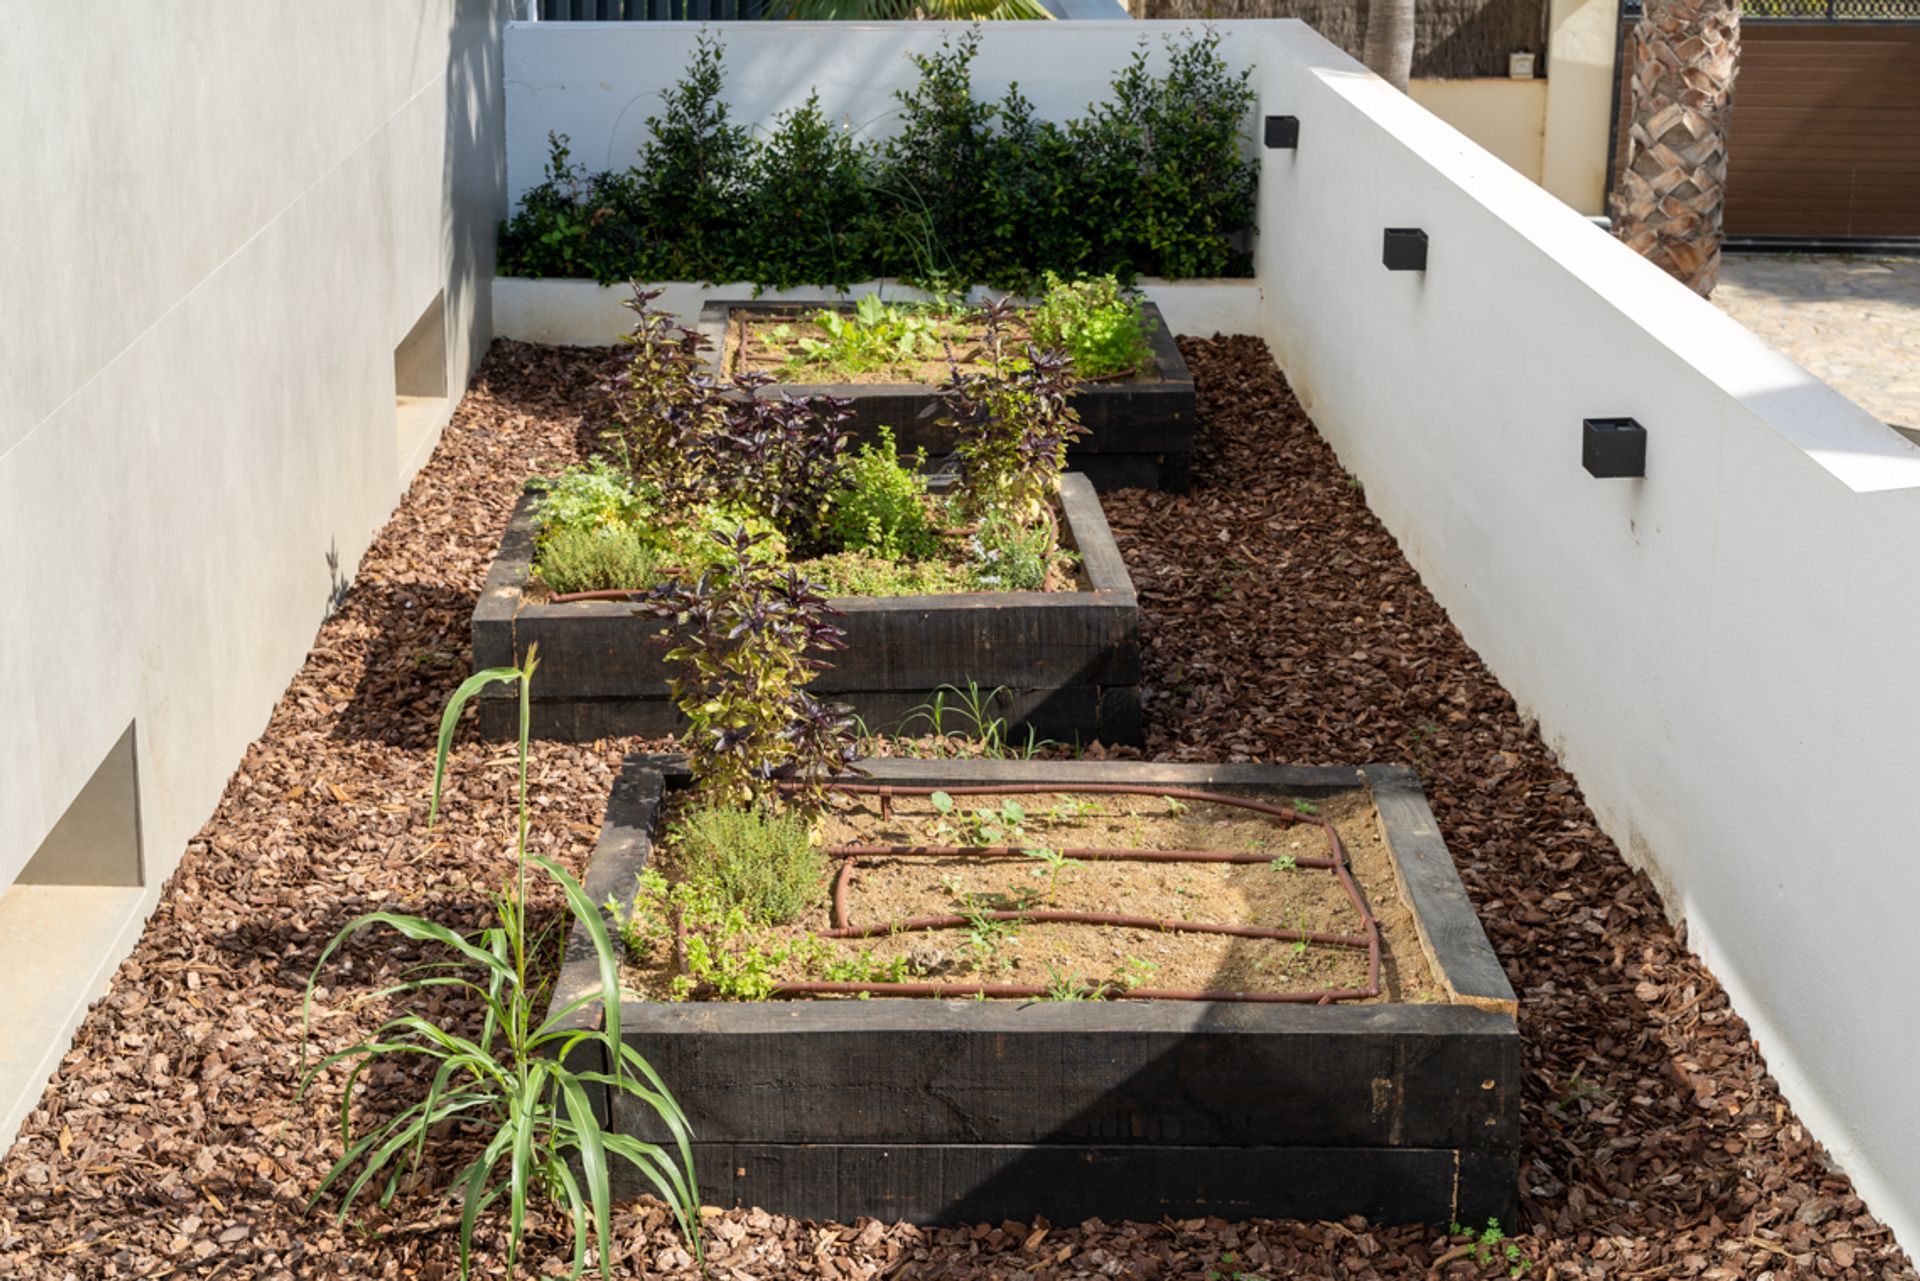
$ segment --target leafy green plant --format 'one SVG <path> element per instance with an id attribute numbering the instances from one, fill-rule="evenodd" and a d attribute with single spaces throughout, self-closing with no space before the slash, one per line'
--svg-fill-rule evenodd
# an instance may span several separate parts
<path id="1" fill-rule="evenodd" d="M 1124 991 L 1132 991 L 1144 985 L 1158 969 L 1157 963 L 1130 954 L 1123 957 L 1121 973 L 1114 981 L 1117 987 Z"/>
<path id="2" fill-rule="evenodd" d="M 655 549 L 631 526 L 616 526 L 600 529 L 563 526 L 550 531 L 539 542 L 536 570 L 539 580 L 556 595 L 603 590 L 635 590 L 649 587 L 660 578 L 660 559 Z"/>
<path id="3" fill-rule="evenodd" d="M 1074 282 L 1065 281 L 1049 269 L 1045 274 L 1046 293 L 1029 318 L 1030 331 L 1037 345 L 1064 349 L 1072 360 L 1074 375 L 1084 379 L 1110 377 L 1139 370 L 1151 364 L 1152 352 L 1148 339 L 1149 325 L 1138 293 L 1125 290 L 1112 275 Z"/>
<path id="4" fill-rule="evenodd" d="M 583 532 L 628 526 L 645 513 L 649 504 L 639 495 L 630 476 L 601 457 L 570 467 L 553 476 L 534 479 L 530 485 L 539 495 L 534 504 L 534 514 L 545 529 L 563 528 Z"/>
<path id="5" fill-rule="evenodd" d="M 429 826 L 436 822 L 451 742 L 461 712 L 472 697 L 491 684 L 519 682 L 516 866 L 513 880 L 494 896 L 496 923 L 470 937 L 422 917 L 382 911 L 359 916 L 331 937 L 308 982 L 303 1003 L 301 1098 L 332 1066 L 351 1063 L 340 1098 L 342 1153 L 315 1191 L 309 1206 L 343 1185 L 337 1219 L 343 1223 L 372 1185 L 386 1207 L 420 1166 L 428 1143 L 452 1124 L 483 1135 L 484 1146 L 456 1179 L 463 1203 L 459 1234 L 461 1274 L 469 1272 L 474 1226 L 486 1208 L 504 1200 L 508 1210 L 508 1273 L 515 1271 L 530 1202 L 550 1199 L 568 1217 L 574 1236 L 572 1276 L 584 1271 L 590 1236 L 597 1245 L 601 1274 L 610 1275 L 611 1162 L 629 1162 L 670 1208 L 692 1250 L 701 1254 L 696 1183 L 687 1119 L 650 1064 L 621 1037 L 618 958 L 599 910 L 568 870 L 529 850 L 530 814 L 528 791 L 530 687 L 538 658 L 530 652 L 524 667 L 485 669 L 462 683 L 447 704 L 438 735 Z M 409 1011 L 387 1021 L 372 1036 L 307 1066 L 306 1045 L 317 978 L 333 955 L 362 929 L 382 925 L 413 941 L 437 945 L 450 955 L 377 996 L 464 995 L 484 1011 L 477 1035 Z M 538 1006 L 527 911 L 529 870 L 551 879 L 564 896 L 571 919 L 590 940 L 600 979 L 598 991 L 544 1015 Z M 403 1056 L 432 1069 L 424 1098 L 356 1134 L 352 1113 L 356 1087 L 369 1067 L 390 1066 Z M 660 1121 L 672 1139 L 666 1147 L 602 1129 L 588 1086 L 617 1090 Z M 604 1011 L 598 1028 L 582 1029 L 568 1019 L 588 1003 Z M 603 1071 L 575 1071 L 588 1045 L 608 1067 Z"/>
<path id="6" fill-rule="evenodd" d="M 753 808 L 710 806 L 694 808 L 678 821 L 672 833 L 676 863 L 685 879 L 713 887 L 724 906 L 741 908 L 751 921 L 775 924 L 789 922 L 817 899 L 826 871 L 826 860 L 812 839 L 812 824 L 804 815 Z"/>
<path id="7" fill-rule="evenodd" d="M 983 277 L 982 233 L 990 224 L 992 205 L 987 193 L 989 168 L 994 158 L 994 104 L 977 101 L 972 95 L 971 64 L 979 52 L 980 36 L 977 30 L 943 41 L 939 51 L 909 54 L 920 74 L 915 87 L 894 93 L 899 105 L 895 133 L 881 145 L 877 182 L 893 202 L 912 212 L 939 260 L 918 264 L 930 283 L 963 286 Z"/>
<path id="8" fill-rule="evenodd" d="M 857 301 L 852 312 L 830 307 L 812 312 L 806 317 L 826 334 L 826 338 L 800 337 L 794 340 L 800 351 L 788 359 L 783 373 L 794 381 L 848 378 L 879 370 L 904 374 L 915 364 L 938 357 L 952 328 L 937 311 L 923 304 L 889 303 L 876 294 L 866 294 Z"/>
<path id="9" fill-rule="evenodd" d="M 927 505 L 927 482 L 920 469 L 925 465 L 924 453 L 917 451 L 903 463 L 890 428 L 882 428 L 879 443 L 862 446 L 848 458 L 840 473 L 840 486 L 830 499 L 826 530 L 829 541 L 842 551 L 867 551 L 886 559 L 923 559 L 939 554 L 942 542 Z"/>
<path id="10" fill-rule="evenodd" d="M 758 808 L 794 803 L 811 812 L 823 804 L 827 782 L 850 766 L 858 752 L 849 717 L 814 698 L 803 686 L 826 663 L 809 653 L 844 648 L 841 630 L 832 624 L 825 599 L 791 569 L 781 572 L 755 560 L 756 537 L 743 530 L 723 541 L 732 559 L 704 573 L 696 583 L 669 585 L 658 598 L 689 630 L 684 642 L 665 656 L 675 669 L 668 688 L 689 726 L 682 738 L 696 787 L 710 804 Z M 794 784 L 798 790 L 783 793 L 781 784 Z"/>
<path id="11" fill-rule="evenodd" d="M 997 808 L 977 807 L 969 811 L 956 806 L 951 795 L 944 791 L 936 791 L 930 795 L 930 803 L 939 816 L 934 823 L 935 835 L 943 837 L 959 837 L 964 843 L 976 846 L 1017 843 L 1025 838 L 1026 811 L 1020 803 L 1008 797 Z"/>

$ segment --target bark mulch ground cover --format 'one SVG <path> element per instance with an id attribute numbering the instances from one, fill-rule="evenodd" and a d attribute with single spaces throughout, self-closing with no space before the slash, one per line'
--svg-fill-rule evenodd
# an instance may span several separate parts
<path id="1" fill-rule="evenodd" d="M 1535 1278 L 1915 1277 L 1913 1270 L 1796 1119 L 1712 975 L 1688 954 L 1644 877 L 1626 868 L 1533 728 L 1449 625 L 1297 406 L 1258 340 L 1186 342 L 1208 425 L 1191 497 L 1133 491 L 1106 500 L 1147 612 L 1149 756 L 1319 763 L 1406 759 L 1415 765 L 1518 991 L 1531 1068 L 1517 1243 Z M 164 894 L 159 909 L 0 1168 L 0 1274 L 8 1277 L 445 1278 L 457 1273 L 453 1214 L 426 1197 L 339 1227 L 303 1204 L 336 1152 L 337 1074 L 297 1100 L 302 987 L 328 935 L 352 915 L 380 906 L 477 926 L 511 865 L 510 750 L 469 741 L 456 750 L 447 810 L 437 833 L 424 832 L 432 729 L 445 696 L 467 669 L 467 614 L 523 479 L 579 454 L 605 356 L 498 343 L 428 468 L 420 475 Z M 801 1223 L 746 1209 L 707 1219 L 717 1277 L 932 1278 L 1455 1278 L 1506 1275 L 1506 1264 L 1478 1264 L 1457 1238 L 1361 1223 L 984 1224 L 955 1230 Z M 617 761 L 632 741 L 535 748 L 536 847 L 580 868 L 588 855 Z M 388 1009 L 367 997 L 423 955 L 384 933 L 347 947 L 316 996 L 313 1045 L 337 1048 L 376 1026 Z M 657 1206 L 626 1207 L 616 1224 L 618 1276 L 687 1275 L 691 1270 Z M 362 1105 L 376 1114 L 423 1084 L 391 1074 L 374 1079 Z M 536 1265 L 558 1269 L 565 1241 L 551 1222 L 536 1232 Z"/>

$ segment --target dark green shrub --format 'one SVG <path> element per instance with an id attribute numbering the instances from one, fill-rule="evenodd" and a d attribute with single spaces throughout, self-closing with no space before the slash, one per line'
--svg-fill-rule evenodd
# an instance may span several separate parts
<path id="1" fill-rule="evenodd" d="M 770 286 L 827 285 L 892 274 L 942 289 L 984 282 L 1029 291 L 1043 273 L 1184 276 L 1247 274 L 1257 167 L 1242 154 L 1253 100 L 1249 76 L 1227 68 L 1214 33 L 1169 40 L 1166 75 L 1152 74 L 1145 45 L 1118 75 L 1108 98 L 1064 126 L 1038 120 L 1016 87 L 999 104 L 974 101 L 970 77 L 979 37 L 972 32 L 915 59 L 920 82 L 899 94 L 898 134 L 881 143 L 858 141 L 822 114 L 815 99 L 781 117 L 763 140 L 731 122 L 723 98 L 723 49 L 704 36 L 685 77 L 664 95 L 637 169 L 591 176 L 568 159 L 565 138 L 556 138 L 546 180 L 528 194 L 502 231 L 500 271 L 526 275 L 589 275 L 600 280 L 747 280 Z"/>
<path id="2" fill-rule="evenodd" d="M 755 283 L 773 288 L 822 283 L 843 287 L 863 277 L 869 254 L 865 241 L 871 230 L 868 156 L 846 128 L 837 126 L 819 110 L 817 92 L 801 107 L 783 114 L 755 153 L 750 180 L 752 195 L 747 207 L 748 220 L 737 251 Z"/>
<path id="3" fill-rule="evenodd" d="M 842 465 L 840 489 L 832 496 L 826 527 L 829 542 L 840 551 L 865 551 L 885 560 L 919 560 L 938 554 L 941 540 L 926 506 L 927 481 L 918 469 L 924 464 L 924 454 L 917 454 L 905 465 L 899 457 L 891 430 L 883 428 L 880 443 L 861 447 Z"/>
<path id="4" fill-rule="evenodd" d="M 1033 290 L 1047 269 L 1075 275 L 1095 249 L 1088 230 L 1089 206 L 1073 140 L 1059 125 L 1035 118 L 1031 102 L 1011 85 L 998 109 L 1000 125 L 985 176 L 988 211 L 982 280 L 997 287 L 1024 292 Z"/>
<path id="5" fill-rule="evenodd" d="M 805 814 L 728 806 L 703 806 L 690 811 L 674 828 L 676 862 L 684 879 L 714 889 L 726 907 L 740 907 L 751 920 L 765 924 L 789 923 L 819 900 L 826 869 L 826 859 L 812 840 L 812 823 Z"/>
<path id="6" fill-rule="evenodd" d="M 990 167 L 998 154 L 992 127 L 998 108 L 972 98 L 970 67 L 979 50 L 979 33 L 970 30 L 956 42 L 944 41 L 937 53 L 909 55 L 921 74 L 914 89 L 895 91 L 900 107 L 897 133 L 882 144 L 878 184 L 895 214 L 890 242 L 885 248 L 907 275 L 941 286 L 963 287 L 988 276 L 985 248 L 993 210 L 989 190 Z"/>
<path id="7" fill-rule="evenodd" d="M 740 232 L 762 193 L 753 190 L 754 148 L 749 130 L 731 123 L 721 93 L 723 86 L 723 45 L 703 32 L 686 77 L 662 94 L 663 111 L 646 121 L 651 140 L 643 147 L 635 181 L 643 241 L 633 278 L 651 280 L 725 281 L 739 279 L 748 264 L 741 259 Z"/>

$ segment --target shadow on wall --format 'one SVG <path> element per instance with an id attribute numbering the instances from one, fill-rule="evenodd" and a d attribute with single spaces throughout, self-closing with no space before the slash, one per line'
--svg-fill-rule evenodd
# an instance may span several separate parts
<path id="1" fill-rule="evenodd" d="M 454 382 L 462 388 L 484 355 L 492 336 L 491 291 L 498 225 L 506 214 L 506 184 L 503 40 L 506 20 L 513 16 L 520 0 L 452 0 L 449 59 L 444 82 L 446 130 L 442 189 L 443 247 L 448 265 L 446 302 L 449 316 L 469 318 L 465 344 L 452 353 L 460 361 Z"/>

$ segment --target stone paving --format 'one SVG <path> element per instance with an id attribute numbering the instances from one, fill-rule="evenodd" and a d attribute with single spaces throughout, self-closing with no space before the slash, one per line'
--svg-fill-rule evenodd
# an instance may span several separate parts
<path id="1" fill-rule="evenodd" d="M 1871 412 L 1920 442 L 1920 260 L 1787 255 L 1726 255 L 1712 301 L 1773 346 Z"/>

